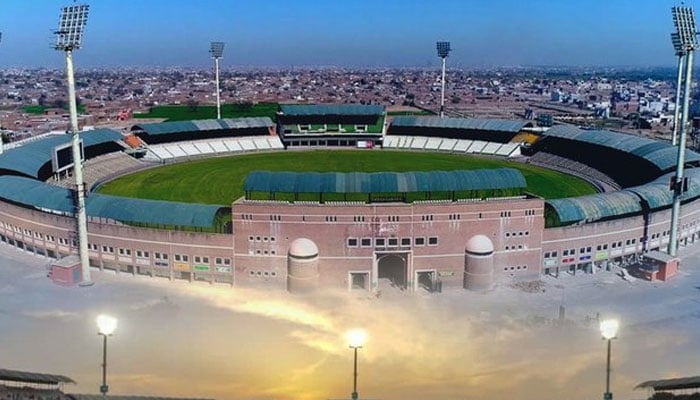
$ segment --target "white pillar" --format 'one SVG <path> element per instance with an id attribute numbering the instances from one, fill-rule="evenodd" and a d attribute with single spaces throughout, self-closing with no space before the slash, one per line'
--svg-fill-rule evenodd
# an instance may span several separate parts
<path id="1" fill-rule="evenodd" d="M 672 145 L 675 146 L 677 145 L 677 135 L 679 123 L 680 111 L 681 90 L 683 70 L 683 64 L 684 58 L 682 53 L 678 53 L 678 58 L 677 85 L 675 101 L 674 118 L 672 134 Z"/>
<path id="2" fill-rule="evenodd" d="M 683 99 L 683 106 L 680 129 L 680 141 L 678 147 L 678 152 L 676 170 L 676 178 L 674 190 L 672 213 L 670 235 L 668 247 L 668 254 L 675 257 L 677 253 L 677 237 L 680 212 L 680 205 L 681 199 L 685 157 L 685 150 L 687 138 L 687 124 L 689 112 L 689 102 L 692 78 L 693 55 L 693 51 L 689 50 L 686 54 L 686 66 L 685 81 Z"/>
<path id="3" fill-rule="evenodd" d="M 217 113 L 217 119 L 221 119 L 220 97 L 219 75 L 219 58 L 215 56 L 215 67 L 216 91 Z"/>
<path id="4" fill-rule="evenodd" d="M 72 58 L 72 50 L 68 49 L 66 52 L 66 63 L 69 94 L 69 107 L 71 124 L 72 146 L 72 152 L 74 167 L 76 197 L 75 212 L 77 220 L 79 255 L 81 264 L 82 278 L 81 286 L 93 285 L 90 274 L 89 263 L 87 228 L 87 222 L 85 206 L 83 173 L 77 114 L 74 74 Z"/>
<path id="5" fill-rule="evenodd" d="M 445 95 L 445 87 L 446 81 L 445 77 L 446 73 L 446 57 L 442 57 L 442 65 L 441 86 L 441 100 L 440 113 L 440 117 L 444 117 Z"/>

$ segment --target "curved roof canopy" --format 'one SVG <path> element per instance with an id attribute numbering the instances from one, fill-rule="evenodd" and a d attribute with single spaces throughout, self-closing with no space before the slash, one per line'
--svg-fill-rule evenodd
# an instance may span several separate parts
<path id="1" fill-rule="evenodd" d="M 554 209 L 557 213 L 561 223 L 565 224 L 582 221 L 593 221 L 605 218 L 640 212 L 642 211 L 639 197 L 633 193 L 625 191 L 618 191 L 577 197 L 547 200 L 546 204 Z"/>
<path id="2" fill-rule="evenodd" d="M 76 383 L 74 380 L 68 377 L 60 375 L 20 371 L 16 370 L 0 369 L 0 381 L 4 381 L 19 382 L 37 384 L 43 384 L 56 385 L 64 383 Z"/>
<path id="3" fill-rule="evenodd" d="M 14 171 L 31 177 L 38 178 L 39 171 L 44 164 L 51 161 L 54 147 L 70 143 L 71 139 L 71 135 L 67 134 L 65 135 L 58 135 L 31 142 L 16 148 L 7 150 L 0 155 L 0 169 Z M 103 143 L 116 141 L 122 139 L 121 133 L 108 129 L 97 129 L 79 133 L 84 148 Z"/>
<path id="4" fill-rule="evenodd" d="M 677 148 L 668 143 L 662 142 L 648 138 L 627 134 L 603 130 L 585 130 L 575 127 L 567 125 L 557 125 L 544 132 L 544 137 L 553 137 L 592 144 L 617 150 L 637 156 L 651 163 L 661 170 L 667 170 L 675 166 L 677 159 Z M 696 162 L 700 161 L 700 154 L 692 151 L 686 151 L 686 162 Z"/>
<path id="5" fill-rule="evenodd" d="M 250 173 L 245 180 L 244 189 L 247 192 L 308 193 L 394 193 L 456 191 L 491 189 L 522 188 L 526 187 L 525 179 L 520 171 L 510 168 L 486 170 L 470 170 L 415 172 L 387 172 L 365 173 L 356 172 L 350 173 L 328 172 L 324 173 L 312 172 L 283 172 L 255 171 Z"/>
<path id="6" fill-rule="evenodd" d="M 237 129 L 256 128 L 266 128 L 274 126 L 272 120 L 268 117 L 248 117 L 246 118 L 194 120 L 192 121 L 177 121 L 157 123 L 139 124 L 133 126 L 131 130 L 142 130 L 149 135 L 163 135 L 188 132 L 209 131 Z"/>
<path id="7" fill-rule="evenodd" d="M 442 129 L 455 129 L 472 130 L 493 131 L 518 133 L 522 128 L 533 125 L 527 121 L 518 121 L 498 119 L 445 118 L 434 116 L 395 116 L 390 125 L 398 127 L 422 127 Z"/>
<path id="8" fill-rule="evenodd" d="M 344 104 L 281 104 L 280 109 L 283 114 L 287 116 L 313 116 L 336 115 L 360 115 L 364 116 L 371 115 L 382 115 L 385 111 L 385 107 L 381 105 Z"/>
<path id="9" fill-rule="evenodd" d="M 218 212 L 223 206 L 129 198 L 91 193 L 86 197 L 86 211 L 89 216 L 105 218 L 126 222 L 171 226 L 206 227 L 211 227 Z M 73 200 L 73 192 L 68 189 L 54 186 L 29 178 L 14 176 L 0 176 L 0 198 L 46 211 L 52 211 L 64 214 L 72 214 L 74 209 Z"/>
<path id="10" fill-rule="evenodd" d="M 676 174 L 675 173 L 668 173 L 646 184 L 625 189 L 636 194 L 647 203 L 651 210 L 671 206 L 673 201 L 673 193 L 670 189 L 670 180 Z M 683 194 L 681 198 L 683 201 L 694 198 L 700 197 L 700 168 L 691 168 L 685 170 L 685 176 L 689 178 L 688 191 Z"/>
<path id="11" fill-rule="evenodd" d="M 673 192 L 669 189 L 670 179 L 676 173 L 668 173 L 646 184 L 628 188 L 620 191 L 603 193 L 587 196 L 549 200 L 546 200 L 546 204 L 554 209 L 559 216 L 561 222 L 565 224 L 582 221 L 591 221 L 643 211 L 642 200 L 651 211 L 671 206 L 673 201 Z M 700 168 L 693 168 L 685 170 L 685 176 L 689 178 L 688 191 L 682 195 L 682 201 L 700 197 Z"/>
<path id="12" fill-rule="evenodd" d="M 656 391 L 667 391 L 691 389 L 695 389 L 700 388 L 700 376 L 693 376 L 689 377 L 677 378 L 672 379 L 654 380 L 646 381 L 639 384 L 634 389 L 639 389 L 652 388 Z"/>

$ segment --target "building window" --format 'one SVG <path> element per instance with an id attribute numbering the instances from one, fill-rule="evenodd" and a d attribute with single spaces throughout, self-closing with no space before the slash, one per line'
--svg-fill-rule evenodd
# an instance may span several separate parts
<path id="1" fill-rule="evenodd" d="M 425 238 L 423 237 L 416 237 L 415 239 L 414 237 L 414 242 L 415 246 L 424 246 L 425 244 Z"/>
<path id="2" fill-rule="evenodd" d="M 406 247 L 411 245 L 411 238 L 401 238 L 401 245 L 402 247 Z"/>
<path id="3" fill-rule="evenodd" d="M 398 246 L 398 238 L 389 238 L 388 241 L 388 245 L 392 247 L 394 247 Z"/>
<path id="4" fill-rule="evenodd" d="M 430 246 L 434 246 L 438 244 L 438 238 L 436 237 L 429 237 L 428 240 L 428 245 Z"/>
<path id="5" fill-rule="evenodd" d="M 383 238 L 376 238 L 375 241 L 375 246 L 378 247 L 384 247 L 385 245 L 385 239 Z"/>
<path id="6" fill-rule="evenodd" d="M 347 246 L 350 247 L 357 247 L 358 245 L 358 239 L 356 238 L 348 238 L 347 241 Z"/>
<path id="7" fill-rule="evenodd" d="M 370 238 L 362 238 L 361 241 L 361 247 L 371 247 L 372 241 L 372 239 Z"/>

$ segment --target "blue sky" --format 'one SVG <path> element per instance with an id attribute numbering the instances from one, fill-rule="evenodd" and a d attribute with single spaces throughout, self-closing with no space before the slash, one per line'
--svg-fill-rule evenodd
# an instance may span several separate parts
<path id="1" fill-rule="evenodd" d="M 222 67 L 257 66 L 310 66 L 327 65 L 361 67 L 404 66 L 428 66 L 436 63 L 435 40 L 450 40 L 453 48 L 450 64 L 457 67 L 535 65 L 610 65 L 671 66 L 675 63 L 669 37 L 672 27 L 670 7 L 680 3 L 669 0 L 264 0 L 212 0 L 190 1 L 156 0 L 93 0 L 83 46 L 75 58 L 80 67 L 123 66 L 209 66 L 208 45 L 212 39 L 227 42 Z M 61 7 L 72 2 L 68 0 L 2 0 L 0 7 L 0 30 L 3 34 L 0 50 L 0 68 L 19 66 L 40 67 L 60 67 L 63 59 L 51 47 L 53 30 L 56 26 Z"/>

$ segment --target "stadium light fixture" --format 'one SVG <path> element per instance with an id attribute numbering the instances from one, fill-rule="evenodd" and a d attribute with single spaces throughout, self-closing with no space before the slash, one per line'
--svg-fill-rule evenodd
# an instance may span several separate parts
<path id="1" fill-rule="evenodd" d="M 689 110 L 694 50 L 698 45 L 696 25 L 693 8 L 682 6 L 672 8 L 672 14 L 676 33 L 672 38 L 675 50 L 682 50 L 685 61 L 685 70 L 682 109 L 680 113 L 680 134 L 677 153 L 676 172 L 670 185 L 673 192 L 673 199 L 670 234 L 668 248 L 668 254 L 673 257 L 677 255 L 678 243 L 678 232 L 681 197 L 688 182 L 684 177 L 685 150 L 687 139 L 687 130 Z"/>
<path id="2" fill-rule="evenodd" d="M 440 113 L 440 117 L 444 117 L 445 93 L 445 85 L 446 81 L 445 77 L 446 73 L 446 60 L 451 50 L 450 42 L 444 41 L 438 41 L 436 45 L 438 57 L 442 58 L 442 64 L 441 87 L 441 98 Z"/>
<path id="3" fill-rule="evenodd" d="M 98 328 L 98 335 L 103 336 L 103 352 L 102 375 L 102 384 L 100 387 L 100 392 L 106 397 L 109 388 L 106 382 L 107 358 L 107 337 L 113 334 L 117 326 L 117 318 L 102 314 L 97 317 L 96 321 Z"/>
<path id="4" fill-rule="evenodd" d="M 358 399 L 357 385 L 358 355 L 358 349 L 363 347 L 367 340 L 367 334 L 365 330 L 359 329 L 352 329 L 346 333 L 346 338 L 349 344 L 349 348 L 353 349 L 354 353 L 353 386 L 353 391 L 350 397 L 354 400 Z"/>
<path id="5" fill-rule="evenodd" d="M 219 72 L 219 59 L 223 56 L 224 42 L 211 42 L 210 48 L 210 52 L 211 56 L 214 60 L 215 66 L 216 94 L 217 110 L 217 119 L 221 119 L 220 95 Z"/>
<path id="6" fill-rule="evenodd" d="M 617 338 L 617 334 L 619 329 L 619 321 L 615 319 L 602 320 L 600 324 L 600 329 L 603 339 L 607 341 L 607 352 L 606 375 L 606 390 L 604 394 L 604 400 L 612 400 L 613 396 L 610 390 L 610 383 L 611 361 L 611 340 Z"/>
<path id="7" fill-rule="evenodd" d="M 57 36 L 55 47 L 56 50 L 65 52 L 69 97 L 69 106 L 72 141 L 72 154 L 74 166 L 75 184 L 75 205 L 77 221 L 79 253 L 81 265 L 82 279 L 81 286 L 88 286 L 92 284 L 90 276 L 87 236 L 87 221 L 85 207 L 85 193 L 79 135 L 72 53 L 76 49 L 81 48 L 83 33 L 88 18 L 89 4 L 74 4 L 62 8 L 58 28 L 55 32 Z"/>

